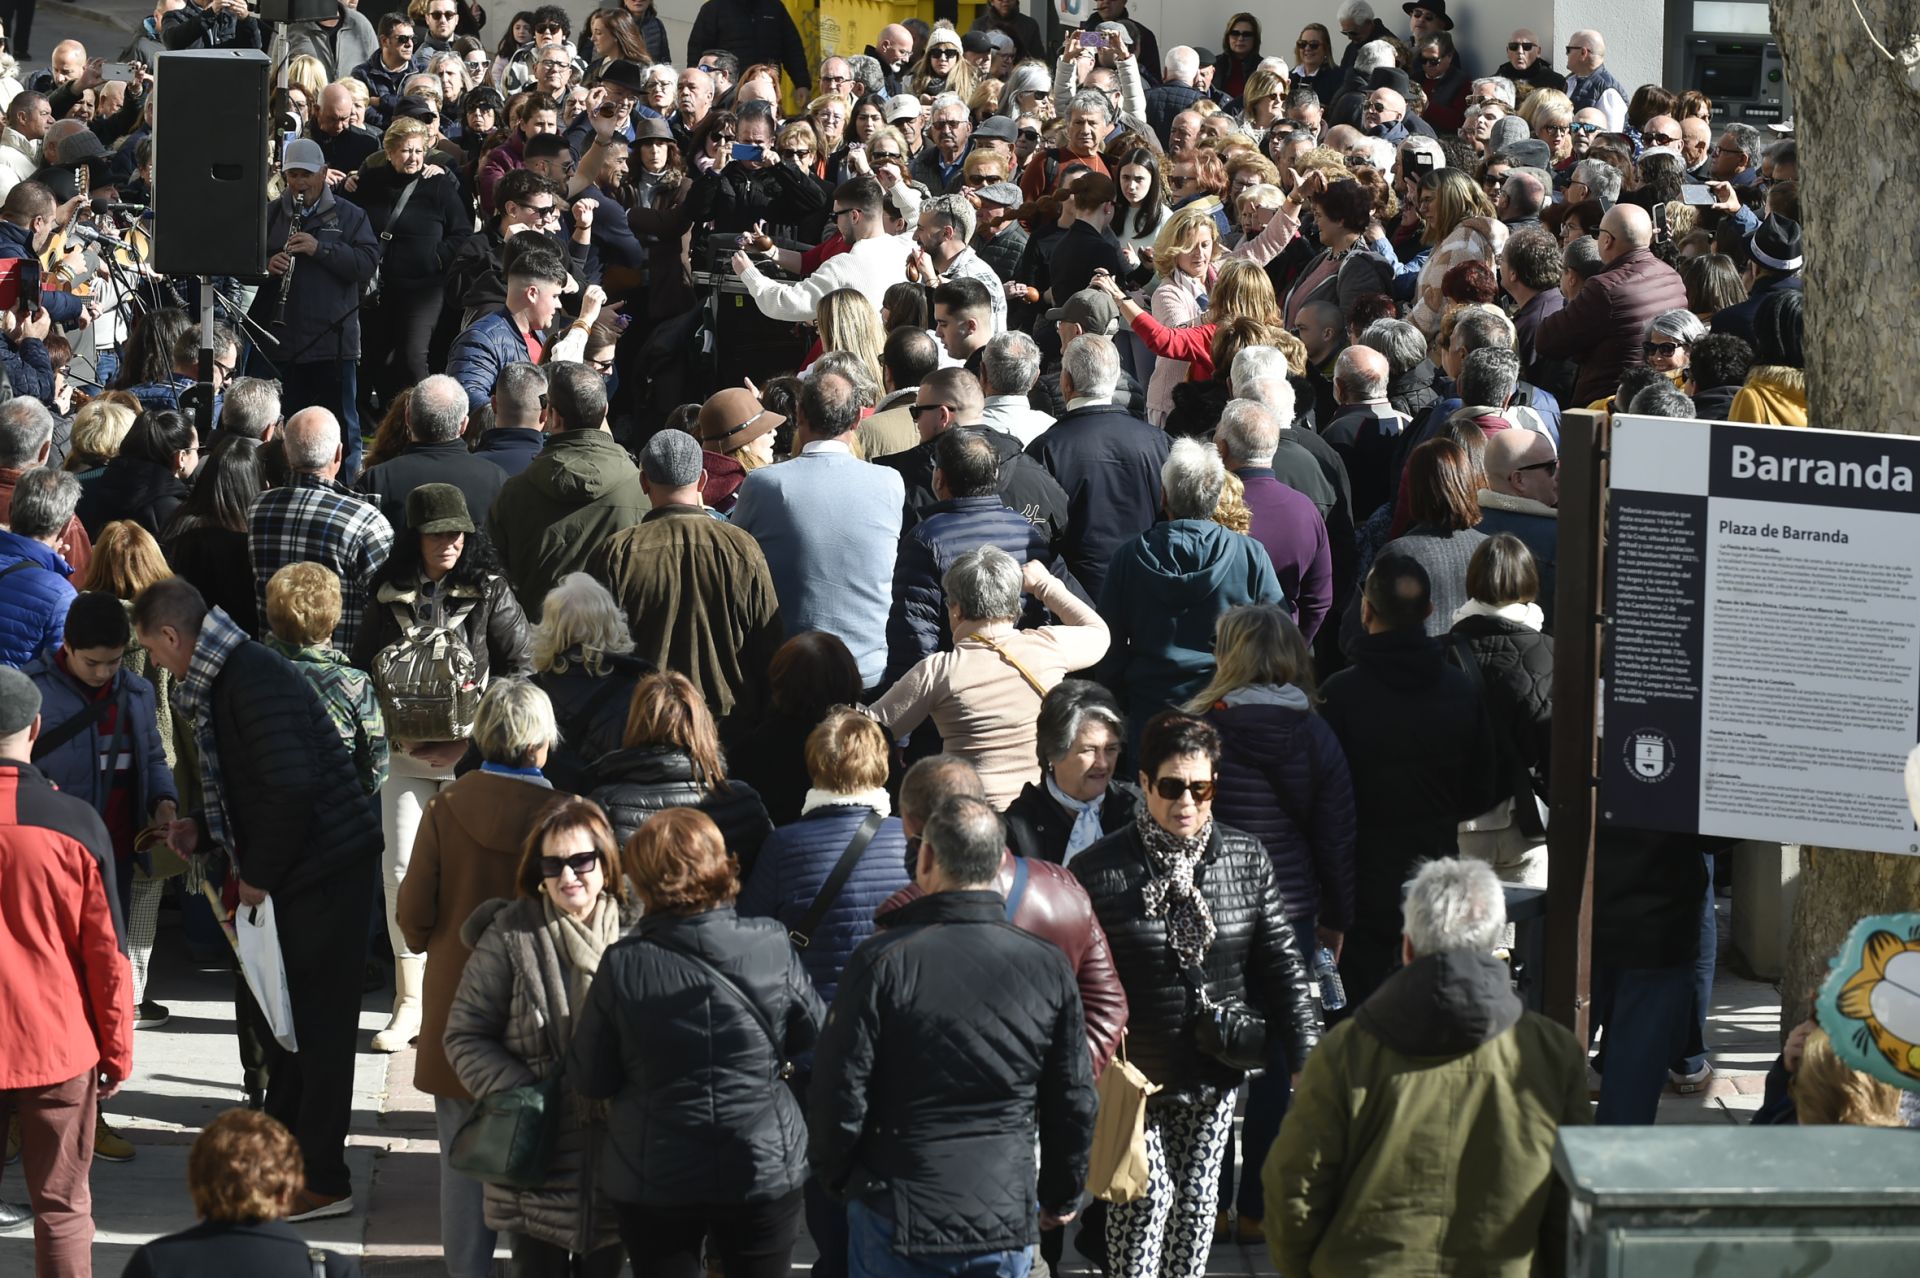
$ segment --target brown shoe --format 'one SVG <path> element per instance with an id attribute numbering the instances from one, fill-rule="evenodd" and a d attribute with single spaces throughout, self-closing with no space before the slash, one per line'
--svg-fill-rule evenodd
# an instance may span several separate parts
<path id="1" fill-rule="evenodd" d="M 298 1222 L 347 1215 L 354 1210 L 355 1205 L 351 1194 L 341 1195 L 326 1195 L 303 1189 L 295 1200 L 292 1211 L 285 1219 L 289 1222 Z"/>
<path id="2" fill-rule="evenodd" d="M 1236 1241 L 1242 1244 L 1264 1244 L 1265 1240 L 1263 1224 L 1261 1220 L 1239 1216 L 1237 1220 Z"/>

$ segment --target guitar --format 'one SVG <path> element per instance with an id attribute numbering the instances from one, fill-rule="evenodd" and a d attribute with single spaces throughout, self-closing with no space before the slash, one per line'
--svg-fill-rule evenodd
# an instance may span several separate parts
<path id="1" fill-rule="evenodd" d="M 82 164 L 76 170 L 77 186 L 81 199 L 63 227 L 53 233 L 41 255 L 41 263 L 47 288 L 80 296 L 90 295 L 93 289 L 92 282 L 98 269 L 99 262 L 92 249 L 82 248 L 74 232 L 91 186 L 89 166 Z M 74 249 L 80 249 L 83 255 L 82 265 L 77 269 L 63 261 Z"/>

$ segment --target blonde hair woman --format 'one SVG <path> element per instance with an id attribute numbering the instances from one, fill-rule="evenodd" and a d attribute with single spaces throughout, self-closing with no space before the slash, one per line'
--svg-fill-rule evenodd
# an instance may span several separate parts
<path id="1" fill-rule="evenodd" d="M 815 320 L 823 353 L 839 351 L 856 357 L 872 376 L 876 385 L 884 385 L 880 360 L 885 340 L 878 313 L 864 294 L 852 287 L 830 291 L 818 303 Z"/>
<path id="2" fill-rule="evenodd" d="M 85 404 L 75 413 L 72 430 L 72 450 L 62 468 L 79 476 L 83 485 L 101 473 L 107 463 L 116 457 L 138 413 L 121 403 L 101 398 Z"/>
<path id="3" fill-rule="evenodd" d="M 1244 108 L 1241 130 L 1257 141 L 1262 141 L 1276 119 L 1282 114 L 1288 83 L 1286 71 L 1263 65 L 1247 79 L 1244 96 Z"/>
<path id="4" fill-rule="evenodd" d="M 1209 289 L 1217 243 L 1216 223 L 1207 207 L 1191 205 L 1168 216 L 1155 238 L 1152 253 L 1153 266 L 1163 282 L 1154 290 L 1151 300 L 1152 317 L 1167 328 L 1181 328 L 1199 319 L 1199 300 Z M 1173 404 L 1173 388 L 1188 379 L 1188 363 L 1177 359 L 1156 359 L 1147 389 L 1147 419 L 1163 427 Z"/>
<path id="5" fill-rule="evenodd" d="M 285 76 L 288 87 L 301 89 L 306 95 L 310 108 L 317 108 L 321 92 L 328 83 L 326 66 L 318 57 L 310 54 L 301 54 L 288 59 L 285 65 Z"/>
<path id="6" fill-rule="evenodd" d="M 850 102 L 846 96 L 835 92 L 814 97 L 806 106 L 806 114 L 820 134 L 823 147 L 828 154 L 838 150 L 848 139 L 846 132 L 850 117 Z"/>
<path id="7" fill-rule="evenodd" d="M 1408 318 L 1430 340 L 1437 332 L 1446 308 L 1440 285 L 1448 270 L 1472 259 L 1485 263 L 1498 277 L 1499 258 L 1508 234 L 1484 191 L 1465 170 L 1441 169 L 1422 178 L 1419 195 L 1420 211 L 1425 228 L 1422 241 L 1434 248 L 1418 279 L 1415 306 Z"/>
<path id="8" fill-rule="evenodd" d="M 1188 381 L 1208 381 L 1216 375 L 1212 349 L 1217 331 L 1246 319 L 1264 330 L 1284 335 L 1280 309 L 1264 267 L 1249 260 L 1234 257 L 1221 265 L 1210 292 L 1207 312 L 1199 321 L 1180 328 L 1169 328 L 1125 297 L 1110 278 L 1097 275 L 1092 284 L 1113 296 L 1124 320 L 1159 360 L 1186 361 Z"/>

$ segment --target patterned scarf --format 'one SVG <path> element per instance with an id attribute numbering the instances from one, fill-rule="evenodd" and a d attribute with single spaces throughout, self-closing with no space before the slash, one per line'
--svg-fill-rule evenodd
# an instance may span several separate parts
<path id="1" fill-rule="evenodd" d="M 208 611 L 196 642 L 187 676 L 174 687 L 176 708 L 190 719 L 199 758 L 205 819 L 213 842 L 225 848 L 237 860 L 224 793 L 220 758 L 213 723 L 211 698 L 212 684 L 234 650 L 249 637 L 219 606 Z"/>
<path id="2" fill-rule="evenodd" d="M 1147 883 L 1142 893 L 1147 916 L 1167 919 L 1169 944 L 1184 965 L 1201 966 L 1217 934 L 1210 907 L 1194 881 L 1195 871 L 1210 847 L 1212 828 L 1210 820 L 1193 837 L 1183 839 L 1166 832 L 1143 807 L 1135 825 L 1145 848 L 1148 865 L 1155 877 Z"/>

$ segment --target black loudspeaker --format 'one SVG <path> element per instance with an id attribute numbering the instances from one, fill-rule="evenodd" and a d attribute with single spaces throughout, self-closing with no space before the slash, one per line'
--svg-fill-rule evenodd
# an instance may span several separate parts
<path id="1" fill-rule="evenodd" d="M 164 274 L 263 276 L 267 261 L 266 227 L 270 61 L 259 50 L 193 50 L 160 54 L 156 61 L 153 168 L 154 242 L 153 267 Z"/>
<path id="2" fill-rule="evenodd" d="M 282 23 L 319 20 L 335 16 L 338 12 L 337 0 L 259 0 L 255 13 L 261 20 Z"/>

